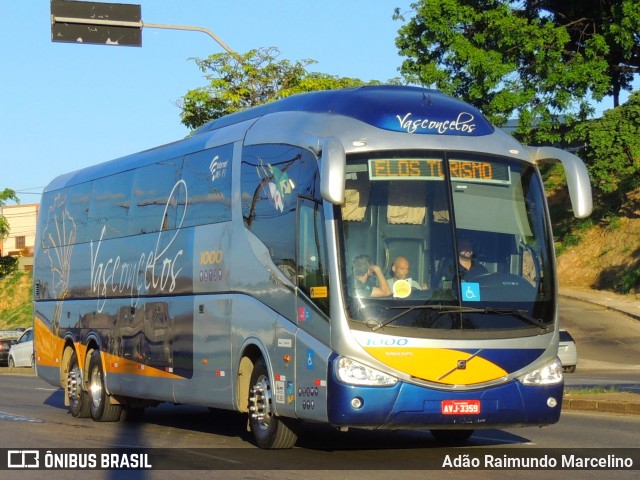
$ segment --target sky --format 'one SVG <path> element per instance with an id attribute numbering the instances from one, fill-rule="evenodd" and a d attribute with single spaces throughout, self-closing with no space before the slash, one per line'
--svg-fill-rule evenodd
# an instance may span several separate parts
<path id="1" fill-rule="evenodd" d="M 0 92 L 0 191 L 10 187 L 17 192 L 21 204 L 39 203 L 42 189 L 58 175 L 174 141 L 186 136 L 189 130 L 180 123 L 180 110 L 175 103 L 190 90 L 208 84 L 193 60 L 224 51 L 210 36 L 200 32 L 143 28 L 141 48 L 51 42 L 50 0 L 1 0 L 2 24 L 0 31 Z M 232 49 L 241 53 L 259 47 L 276 47 L 281 51 L 280 60 L 316 60 L 306 70 L 369 80 L 387 80 L 399 76 L 398 69 L 402 61 L 395 46 L 395 38 L 402 23 L 392 19 L 395 7 L 408 12 L 413 0 L 123 0 L 114 3 L 135 3 L 141 5 L 143 22 L 204 27 L 212 31 Z"/>

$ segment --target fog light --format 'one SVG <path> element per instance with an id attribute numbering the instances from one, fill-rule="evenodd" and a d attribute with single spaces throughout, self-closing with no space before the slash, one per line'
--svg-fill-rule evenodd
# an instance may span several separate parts
<path id="1" fill-rule="evenodd" d="M 363 406 L 363 402 L 361 398 L 356 397 L 351 400 L 351 406 L 355 409 L 359 409 Z"/>
<path id="2" fill-rule="evenodd" d="M 558 403 L 557 400 L 553 397 L 549 397 L 547 400 L 547 405 L 552 408 L 556 407 Z"/>

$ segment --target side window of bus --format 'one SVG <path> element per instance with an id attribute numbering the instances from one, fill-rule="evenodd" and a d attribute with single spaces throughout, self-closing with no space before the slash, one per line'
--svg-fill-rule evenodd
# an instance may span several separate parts
<path id="1" fill-rule="evenodd" d="M 88 222 L 88 240 L 93 240 L 113 238 L 128 235 L 128 218 L 131 198 L 130 198 L 133 175 L 133 171 L 129 171 L 94 180 L 89 207 Z"/>
<path id="2" fill-rule="evenodd" d="M 322 204 L 311 199 L 301 198 L 298 209 L 298 241 L 297 274 L 300 288 L 324 313 L 329 314 L 328 288 L 328 281 L 326 259 L 326 251 L 324 231 L 324 219 Z"/>
<path id="3" fill-rule="evenodd" d="M 41 236 L 43 248 L 56 247 L 88 241 L 87 230 L 88 206 L 90 202 L 92 186 L 90 181 L 73 187 L 46 193 L 43 197 L 41 210 L 39 230 L 43 232 Z"/>
<path id="4" fill-rule="evenodd" d="M 129 234 L 133 235 L 156 232 L 176 228 L 176 214 L 177 204 L 184 195 L 184 190 L 180 184 L 180 170 L 183 159 L 173 159 L 137 169 L 133 175 L 133 182 L 131 194 L 131 206 L 129 216 Z"/>
<path id="5" fill-rule="evenodd" d="M 178 218 L 180 219 L 184 216 L 184 227 L 227 221 L 231 220 L 231 172 L 233 152 L 233 144 L 228 144 L 188 155 L 185 159 L 182 171 L 182 178 L 186 184 L 186 212 L 182 211 L 185 207 L 184 202 L 180 203 L 178 209 Z"/>
<path id="6" fill-rule="evenodd" d="M 307 150 L 289 145 L 257 145 L 245 147 L 243 151 L 241 179 L 242 199 L 242 213 L 245 226 L 261 239 L 270 251 L 273 262 L 295 282 L 296 269 L 295 264 L 296 260 L 296 211 L 299 196 L 312 197 L 319 197 L 317 161 L 314 155 Z"/>

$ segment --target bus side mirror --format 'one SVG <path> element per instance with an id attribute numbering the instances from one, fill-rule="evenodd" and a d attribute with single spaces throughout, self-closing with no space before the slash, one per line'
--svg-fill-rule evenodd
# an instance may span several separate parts
<path id="1" fill-rule="evenodd" d="M 565 171 L 571 202 L 575 217 L 580 218 L 588 217 L 593 211 L 591 184 L 586 167 L 580 158 L 570 153 L 560 149 L 552 147 L 528 147 L 532 160 L 547 163 L 552 163 L 561 162 Z"/>
<path id="2" fill-rule="evenodd" d="M 344 203 L 345 199 L 346 158 L 346 154 L 341 142 L 337 138 L 331 137 L 322 139 L 322 150 L 320 164 L 320 184 L 321 194 L 324 199 L 335 205 L 340 205 Z"/>

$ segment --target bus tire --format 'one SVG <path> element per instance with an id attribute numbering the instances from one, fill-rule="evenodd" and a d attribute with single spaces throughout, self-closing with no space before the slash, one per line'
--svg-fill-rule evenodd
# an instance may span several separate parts
<path id="1" fill-rule="evenodd" d="M 273 390 L 264 359 L 260 358 L 255 364 L 251 376 L 249 398 L 249 426 L 257 445 L 264 449 L 285 449 L 292 448 L 297 440 L 298 421 L 293 419 L 279 417 L 273 413 Z"/>
<path id="2" fill-rule="evenodd" d="M 111 403 L 111 397 L 106 393 L 101 357 L 98 350 L 94 350 L 91 354 L 89 366 L 89 404 L 91 415 L 94 421 L 103 422 L 119 421 L 122 411 L 121 405 Z"/>
<path id="3" fill-rule="evenodd" d="M 66 386 L 66 393 L 69 404 L 69 410 L 73 417 L 80 418 L 87 418 L 91 415 L 89 405 L 89 397 L 83 386 L 83 380 L 84 376 L 78 362 L 77 355 L 74 350 L 70 358 Z"/>
<path id="4" fill-rule="evenodd" d="M 463 442 L 473 435 L 474 431 L 473 429 L 459 430 L 435 429 L 430 431 L 431 433 L 437 441 L 445 443 L 458 443 Z"/>

